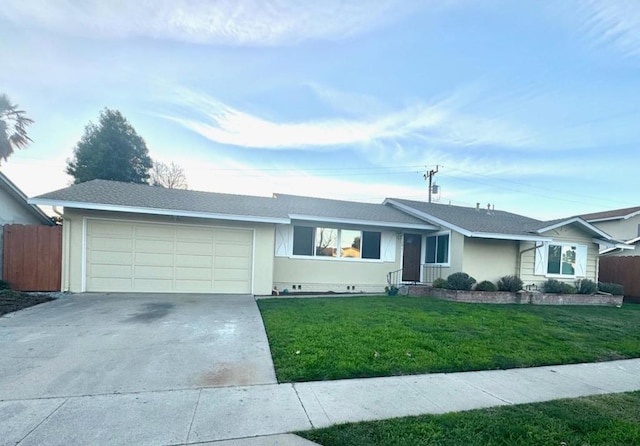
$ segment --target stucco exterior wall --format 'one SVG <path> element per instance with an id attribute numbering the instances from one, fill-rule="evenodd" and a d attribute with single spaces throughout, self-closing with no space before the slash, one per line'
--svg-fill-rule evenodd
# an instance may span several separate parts
<path id="1" fill-rule="evenodd" d="M 464 243 L 464 247 L 462 271 L 472 276 L 479 282 L 486 280 L 491 281 L 495 283 L 498 279 L 506 275 L 512 275 L 517 274 L 517 263 L 519 242 L 515 241 L 471 238 L 467 238 Z"/>
<path id="2" fill-rule="evenodd" d="M 547 232 L 540 235 L 551 237 L 555 242 L 562 243 L 573 243 L 587 246 L 587 252 L 586 275 L 584 278 L 594 281 L 598 281 L 599 246 L 593 242 L 593 236 L 577 228 L 573 225 L 567 225 Z M 533 242 L 522 242 L 520 246 L 520 251 L 526 251 L 521 254 L 520 271 L 520 277 L 523 281 L 525 285 L 540 285 L 551 277 L 544 275 L 535 275 L 535 251 Z M 578 279 L 576 278 L 561 278 L 553 275 L 554 279 L 572 284 Z"/>
<path id="3" fill-rule="evenodd" d="M 25 204 L 19 202 L 3 188 L 0 188 L 0 279 L 2 279 L 3 261 L 3 227 L 7 224 L 41 224 L 42 222 L 35 217 L 32 213 L 25 209 Z"/>
<path id="4" fill-rule="evenodd" d="M 638 225 L 640 225 L 640 215 L 624 220 L 617 220 L 597 222 L 591 223 L 605 232 L 615 239 L 623 241 L 629 240 L 640 236 Z"/>
<path id="5" fill-rule="evenodd" d="M 243 223 L 228 221 L 179 217 L 147 215 L 113 212 L 65 209 L 64 213 L 63 236 L 63 256 L 62 287 L 63 291 L 81 292 L 83 280 L 84 242 L 84 218 L 98 218 L 151 223 L 165 223 L 235 228 L 254 229 L 253 289 L 255 294 L 270 294 L 272 287 L 274 240 L 274 224 Z"/>
<path id="6" fill-rule="evenodd" d="M 286 257 L 275 257 L 273 271 L 273 284 L 281 291 L 286 289 L 291 292 L 352 292 L 356 293 L 361 292 L 373 293 L 383 292 L 387 282 L 387 273 L 401 269 L 401 239 L 397 239 L 395 262 L 386 261 L 351 259 Z"/>

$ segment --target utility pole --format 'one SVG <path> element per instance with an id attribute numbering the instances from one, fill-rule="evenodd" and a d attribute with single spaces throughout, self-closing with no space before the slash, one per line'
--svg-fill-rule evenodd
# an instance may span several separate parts
<path id="1" fill-rule="evenodd" d="M 439 167 L 437 164 L 435 170 L 433 169 L 430 170 L 426 173 L 424 175 L 425 180 L 428 180 L 429 185 L 428 186 L 428 202 L 431 203 L 432 201 L 432 181 L 433 177 L 437 172 L 438 174 Z"/>

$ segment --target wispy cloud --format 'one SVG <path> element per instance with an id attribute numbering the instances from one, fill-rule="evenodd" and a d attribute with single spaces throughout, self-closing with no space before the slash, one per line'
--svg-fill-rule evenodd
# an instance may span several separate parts
<path id="1" fill-rule="evenodd" d="M 636 0 L 581 0 L 578 4 L 583 22 L 582 29 L 586 34 L 597 42 L 612 46 L 626 56 L 640 56 L 640 3 Z"/>
<path id="2" fill-rule="evenodd" d="M 262 118 L 235 108 L 207 95 L 181 89 L 177 95 L 182 106 L 186 107 L 188 115 L 164 115 L 169 119 L 217 143 L 251 148 L 312 150 L 353 145 L 359 146 L 386 142 L 394 146 L 400 141 L 413 140 L 428 144 L 469 147 L 487 145 L 515 148 L 528 146 L 531 142 L 528 132 L 498 119 L 466 115 L 453 109 L 446 100 L 433 104 L 418 103 L 398 110 L 366 117 L 337 118 L 296 122 L 284 122 Z"/>
<path id="3" fill-rule="evenodd" d="M 337 40 L 360 34 L 392 22 L 416 9 L 419 3 L 400 0 L 328 0 L 317 2 L 282 0 L 269 1 L 259 0 L 118 0 L 106 2 L 102 0 L 64 0 L 52 2 L 47 0 L 37 1 L 9 0 L 3 2 L 0 15 L 19 24 L 35 25 L 53 31 L 93 37 L 123 37 L 138 36 L 169 39 L 194 43 L 264 46 L 290 44 L 305 40 Z"/>

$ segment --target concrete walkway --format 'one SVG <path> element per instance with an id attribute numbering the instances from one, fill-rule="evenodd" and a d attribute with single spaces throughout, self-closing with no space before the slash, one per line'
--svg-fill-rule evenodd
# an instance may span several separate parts
<path id="1" fill-rule="evenodd" d="M 295 436 L 282 434 L 345 422 L 382 419 L 422 414 L 434 414 L 503 405 L 543 401 L 561 398 L 640 390 L 640 359 L 602 363 L 556 366 L 513 370 L 420 375 L 301 383 L 153 391 L 146 392 L 9 400 L 0 401 L 0 445 L 74 445 L 97 444 L 172 445 L 202 443 L 223 446 L 280 445 L 300 446 L 312 444 Z"/>

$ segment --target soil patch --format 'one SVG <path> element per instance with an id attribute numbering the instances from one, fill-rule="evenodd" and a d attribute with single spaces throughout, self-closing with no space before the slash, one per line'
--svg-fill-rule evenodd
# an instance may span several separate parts
<path id="1" fill-rule="evenodd" d="M 53 300 L 53 298 L 44 294 L 32 294 L 9 290 L 2 290 L 0 293 L 0 316 L 49 301 Z"/>

